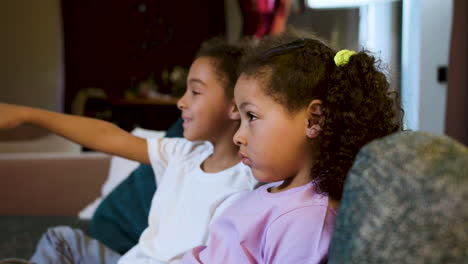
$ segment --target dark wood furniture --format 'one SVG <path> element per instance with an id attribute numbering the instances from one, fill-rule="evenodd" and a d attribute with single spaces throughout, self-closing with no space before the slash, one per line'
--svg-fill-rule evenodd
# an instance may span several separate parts
<path id="1" fill-rule="evenodd" d="M 61 0 L 64 30 L 65 77 L 64 111 L 71 114 L 71 105 L 78 91 L 90 87 L 96 87 L 104 90 L 112 100 L 112 105 L 118 108 L 118 100 L 124 98 L 125 92 L 149 76 L 153 76 L 160 92 L 170 94 L 172 85 L 164 78 L 176 65 L 188 69 L 196 52 L 200 45 L 205 39 L 225 34 L 224 1 L 214 0 L 180 1 L 134 0 Z M 130 111 L 137 112 L 144 108 L 151 109 L 156 107 L 138 103 L 133 105 L 129 103 L 125 107 Z"/>
<path id="2" fill-rule="evenodd" d="M 176 106 L 177 98 L 170 97 L 168 98 L 142 99 L 114 99 L 88 98 L 86 103 L 84 115 L 89 117 L 93 117 L 109 121 L 117 125 L 125 130 L 130 131 L 136 127 L 154 130 L 167 130 L 180 116 L 180 111 Z"/>

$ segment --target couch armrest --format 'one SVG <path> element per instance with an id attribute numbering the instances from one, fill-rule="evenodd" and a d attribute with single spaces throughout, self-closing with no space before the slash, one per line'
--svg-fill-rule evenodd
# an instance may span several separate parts
<path id="1" fill-rule="evenodd" d="M 85 152 L 78 154 L 50 153 L 0 154 L 0 215 L 75 215 L 90 202 L 100 196 L 100 191 L 108 173 L 110 162 L 110 156 L 102 153 Z"/>

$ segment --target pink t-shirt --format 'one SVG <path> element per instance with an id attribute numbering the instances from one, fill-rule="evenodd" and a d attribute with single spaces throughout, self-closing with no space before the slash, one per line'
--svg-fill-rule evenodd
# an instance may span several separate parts
<path id="1" fill-rule="evenodd" d="M 312 183 L 277 193 L 269 193 L 267 189 L 280 183 L 271 183 L 258 188 L 242 197 L 215 220 L 210 227 L 210 231 L 208 245 L 197 247 L 188 252 L 180 263 L 224 263 L 228 264 L 255 263 L 292 263 L 296 264 L 307 263 L 318 263 L 327 256 L 328 250 L 332 236 L 336 213 L 329 205 L 327 196 L 320 195 L 315 192 Z"/>

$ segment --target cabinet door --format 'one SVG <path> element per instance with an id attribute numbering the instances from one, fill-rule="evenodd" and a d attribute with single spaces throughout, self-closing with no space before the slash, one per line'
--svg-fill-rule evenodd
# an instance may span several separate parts
<path id="1" fill-rule="evenodd" d="M 79 89 L 90 87 L 97 87 L 105 90 L 108 96 L 120 98 L 124 96 L 124 92 L 137 82 L 143 80 L 152 74 L 161 92 L 170 93 L 170 85 L 162 81 L 161 74 L 164 70 L 170 71 L 176 65 L 188 68 L 197 49 L 202 41 L 210 37 L 224 34 L 225 30 L 224 11 L 224 1 L 215 0 L 179 1 L 145 0 L 62 0 L 63 21 L 64 25 L 65 77 L 65 112 L 70 113 L 72 101 Z"/>

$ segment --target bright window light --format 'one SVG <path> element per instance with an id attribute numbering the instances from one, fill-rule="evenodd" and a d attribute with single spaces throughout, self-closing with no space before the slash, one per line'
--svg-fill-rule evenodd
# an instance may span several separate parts
<path id="1" fill-rule="evenodd" d="M 313 8 L 354 8 L 369 4 L 377 3 L 381 2 L 385 2 L 398 1 L 396 0 L 307 0 L 307 3 L 308 7 Z"/>

